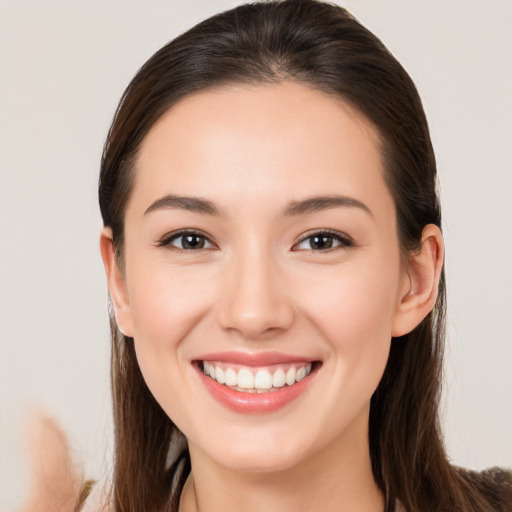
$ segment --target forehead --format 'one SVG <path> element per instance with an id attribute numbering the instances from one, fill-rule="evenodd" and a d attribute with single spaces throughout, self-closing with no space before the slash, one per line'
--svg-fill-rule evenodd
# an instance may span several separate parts
<path id="1" fill-rule="evenodd" d="M 379 134 L 374 126 L 360 113 L 343 100 L 293 82 L 259 86 L 229 86 L 197 93 L 185 98 L 169 109 L 152 128 L 141 145 L 135 168 L 134 199 L 142 208 L 164 193 L 200 196 L 229 201 L 239 198 L 258 201 L 258 197 L 295 199 L 302 195 L 338 193 L 362 198 L 380 188 L 382 193 L 387 194 L 381 161 Z"/>

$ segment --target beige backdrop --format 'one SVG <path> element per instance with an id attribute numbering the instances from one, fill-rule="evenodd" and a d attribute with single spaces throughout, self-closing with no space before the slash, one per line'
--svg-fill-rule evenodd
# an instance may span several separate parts
<path id="1" fill-rule="evenodd" d="M 209 14 L 241 3 L 233 0 L 0 0 L 0 499 L 0 509 L 11 510 L 23 492 L 26 479 L 21 437 L 22 419 L 29 405 L 40 405 L 61 420 L 88 475 L 97 477 L 109 459 L 110 427 L 108 377 L 108 336 L 105 287 L 98 249 L 99 217 L 96 199 L 96 184 L 102 144 L 117 102 L 129 80 L 144 60 L 173 36 Z M 449 295 L 449 348 L 445 418 L 448 451 L 456 464 L 479 468 L 497 464 L 512 466 L 512 104 L 512 2 L 508 0 L 413 1 L 351 0 L 344 4 L 385 42 L 412 75 L 424 100 L 438 157 L 444 211 Z"/>

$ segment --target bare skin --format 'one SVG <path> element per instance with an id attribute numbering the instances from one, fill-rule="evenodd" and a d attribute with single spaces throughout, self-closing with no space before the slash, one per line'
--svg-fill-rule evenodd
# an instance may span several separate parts
<path id="1" fill-rule="evenodd" d="M 367 443 L 361 439 L 360 433 L 366 430 L 365 425 L 354 425 L 351 440 L 347 434 L 345 441 L 364 444 L 354 451 L 354 446 L 334 446 L 330 445 L 310 459 L 287 471 L 272 473 L 248 473 L 234 472 L 220 468 L 213 464 L 205 464 L 203 459 L 197 464 L 184 489 L 180 505 L 180 512 L 190 512 L 230 510 L 257 512 L 275 511 L 284 512 L 293 512 L 297 510 L 336 510 L 365 511 L 383 511 L 384 507 L 382 494 L 374 482 L 369 461 L 369 454 L 361 458 L 360 453 L 367 452 Z M 347 457 L 333 458 L 334 449 L 340 454 L 345 453 Z M 218 496 L 224 497 L 219 504 Z"/>
<path id="2" fill-rule="evenodd" d="M 29 458 L 30 479 L 28 493 L 21 507 L 17 512 L 71 512 L 75 509 L 80 493 L 82 478 L 73 460 L 66 436 L 57 424 L 54 419 L 39 411 L 34 411 L 31 416 L 26 428 L 27 451 Z"/>
<path id="3" fill-rule="evenodd" d="M 194 94 L 175 105 L 156 123 L 143 142 L 136 165 L 135 182 L 125 215 L 125 241 L 123 266 L 116 261 L 109 228 L 102 232 L 101 247 L 118 326 L 127 335 L 134 338 L 139 366 L 155 398 L 188 439 L 193 470 L 182 495 L 181 512 L 333 511 L 382 512 L 384 499 L 373 478 L 368 443 L 369 402 L 386 366 L 391 338 L 411 331 L 433 308 L 443 259 L 443 241 L 437 226 L 425 226 L 421 249 L 410 256 L 405 268 L 397 239 L 395 207 L 383 176 L 377 131 L 363 116 L 342 101 L 293 82 L 265 86 L 235 86 Z M 275 410 L 250 412 L 226 407 L 208 391 L 201 369 L 203 353 L 259 355 L 272 351 L 315 362 L 301 394 Z"/>

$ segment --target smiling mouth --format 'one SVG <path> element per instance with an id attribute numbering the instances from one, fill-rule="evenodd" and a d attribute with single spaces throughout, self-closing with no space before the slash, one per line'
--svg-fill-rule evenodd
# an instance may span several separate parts
<path id="1" fill-rule="evenodd" d="M 308 377 L 315 368 L 320 364 L 319 362 L 299 363 L 290 363 L 279 365 L 274 365 L 263 368 L 258 368 L 215 361 L 198 361 L 199 367 L 205 375 L 209 377 L 216 382 L 233 390 L 245 393 L 266 393 L 278 391 L 282 389 L 291 387 Z"/>

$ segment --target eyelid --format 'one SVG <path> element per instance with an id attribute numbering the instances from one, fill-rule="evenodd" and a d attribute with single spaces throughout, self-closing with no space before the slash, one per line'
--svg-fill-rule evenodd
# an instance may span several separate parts
<path id="1" fill-rule="evenodd" d="M 355 244 L 351 237 L 342 232 L 330 229 L 315 229 L 303 234 L 292 246 L 292 251 L 301 251 L 309 249 L 296 249 L 297 246 L 308 239 L 316 235 L 326 235 L 331 237 L 338 241 L 339 245 L 329 249 L 309 250 L 313 252 L 327 252 L 342 248 L 353 247 Z M 164 235 L 156 244 L 159 247 L 172 247 L 175 251 L 192 252 L 193 250 L 180 248 L 172 245 L 171 243 L 182 236 L 189 235 L 196 235 L 204 238 L 212 247 L 197 249 L 196 251 L 218 249 L 218 245 L 213 241 L 209 235 L 198 229 L 190 228 L 182 228 Z"/>
<path id="2" fill-rule="evenodd" d="M 328 252 L 343 248 L 354 247 L 355 244 L 352 238 L 345 233 L 330 229 L 317 229 L 308 232 L 300 236 L 300 237 L 293 245 L 291 251 L 303 251 L 308 250 L 312 252 Z M 321 249 L 317 250 L 309 249 L 297 249 L 296 247 L 303 242 L 316 235 L 327 235 L 337 240 L 340 244 L 334 247 L 327 249 Z"/>
<path id="3" fill-rule="evenodd" d="M 166 234 L 155 244 L 159 247 L 171 247 L 177 251 L 189 252 L 193 252 L 193 250 L 187 249 L 183 249 L 179 247 L 173 246 L 171 243 L 175 240 L 183 236 L 188 235 L 196 235 L 204 238 L 207 242 L 214 247 L 209 247 L 200 249 L 196 249 L 196 251 L 218 249 L 217 244 L 213 241 L 209 235 L 198 229 L 190 228 L 183 228 Z"/>

